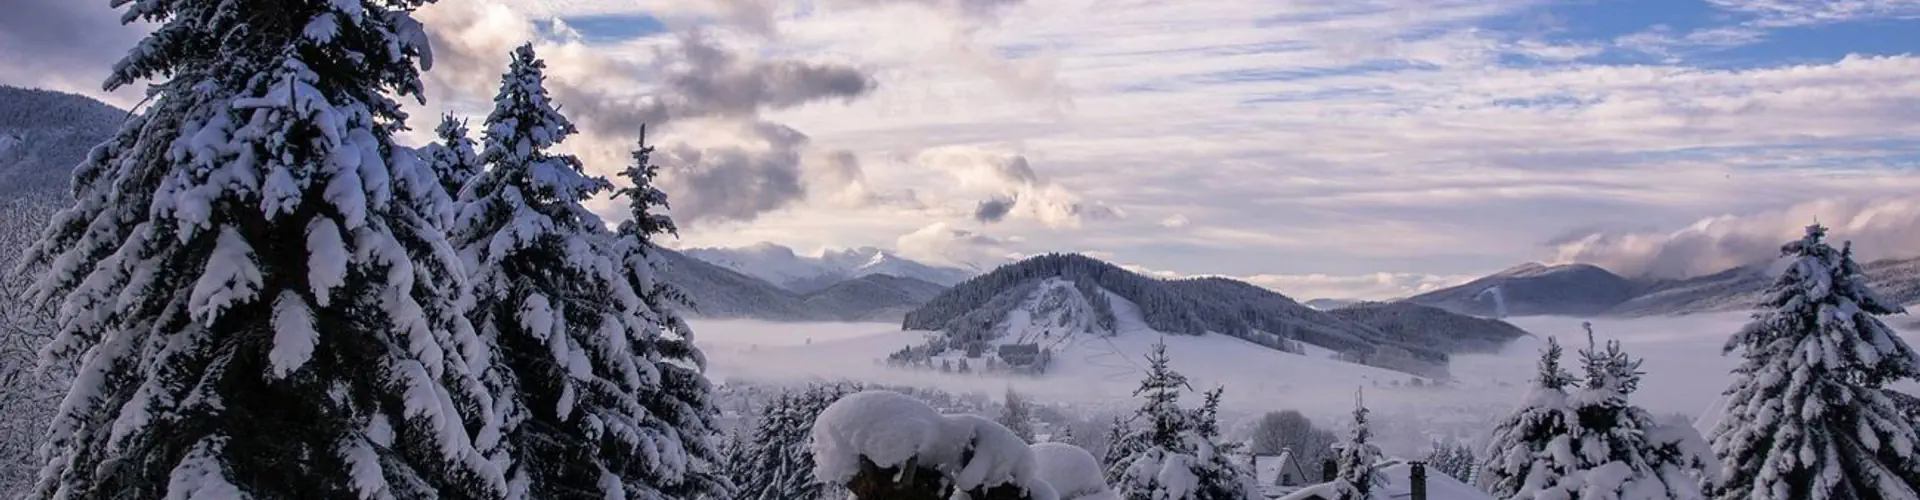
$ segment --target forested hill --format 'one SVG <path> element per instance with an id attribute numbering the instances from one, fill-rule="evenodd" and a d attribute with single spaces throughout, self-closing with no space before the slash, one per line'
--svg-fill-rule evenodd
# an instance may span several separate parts
<path id="1" fill-rule="evenodd" d="M 1445 369 L 1450 347 L 1401 341 L 1374 328 L 1307 307 L 1282 294 L 1247 283 L 1224 278 L 1163 280 L 1140 275 L 1103 261 L 1078 254 L 1046 254 L 1013 263 L 961 283 L 907 315 L 902 327 L 914 330 L 935 330 L 965 338 L 992 337 L 992 329 L 1022 304 L 1037 282 L 1051 277 L 1072 281 L 1099 317 L 1090 323 L 1112 325 L 1113 308 L 1100 289 L 1138 305 L 1143 322 L 1158 332 L 1183 335 L 1224 334 L 1282 350 L 1290 340 L 1338 351 L 1369 364 L 1421 374 Z"/>

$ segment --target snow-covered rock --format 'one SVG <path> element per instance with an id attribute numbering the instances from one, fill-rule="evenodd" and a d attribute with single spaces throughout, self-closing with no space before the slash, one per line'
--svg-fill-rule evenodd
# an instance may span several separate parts
<path id="1" fill-rule="evenodd" d="M 974 415 L 941 415 L 922 401 L 893 391 L 871 390 L 845 396 L 828 407 L 814 423 L 811 435 L 817 478 L 835 484 L 847 484 L 861 472 L 863 459 L 882 469 L 920 468 L 939 472 L 958 492 L 1012 485 L 1028 492 L 1034 500 L 1054 500 L 1054 490 L 1041 478 L 1030 446 L 1009 430 L 991 420 Z"/>
<path id="2" fill-rule="evenodd" d="M 1061 500 L 1120 500 L 1107 484 L 1102 466 L 1088 451 L 1073 445 L 1049 442 L 1032 445 L 1031 449 L 1038 467 L 1038 476 L 1053 488 Z"/>

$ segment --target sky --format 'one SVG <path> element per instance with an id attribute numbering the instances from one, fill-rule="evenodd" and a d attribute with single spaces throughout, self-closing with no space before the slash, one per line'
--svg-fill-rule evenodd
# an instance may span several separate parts
<path id="1" fill-rule="evenodd" d="M 711 247 L 773 242 L 801 250 L 874 246 L 933 263 L 990 266 L 1043 251 L 1082 252 L 1160 276 L 1235 276 L 1295 296 L 1383 299 L 1441 287 L 1525 262 L 1590 262 L 1630 276 L 1686 277 L 1762 260 L 1817 220 L 1869 259 L 1920 256 L 1920 30 L 1920 0 L 1207 0 L 442 0 L 417 12 L 435 44 L 426 105 L 412 106 L 410 144 L 424 143 L 440 113 L 484 117 L 512 47 L 531 40 L 549 64 L 549 88 L 582 132 L 564 144 L 598 174 L 617 172 L 645 122 L 682 232 L 670 246 Z M 0 83 L 81 92 L 127 107 L 139 102 L 142 89 L 98 90 L 107 70 L 148 28 L 122 25 L 107 0 L 19 0 L 0 21 Z M 602 203 L 609 221 L 622 212 Z"/>

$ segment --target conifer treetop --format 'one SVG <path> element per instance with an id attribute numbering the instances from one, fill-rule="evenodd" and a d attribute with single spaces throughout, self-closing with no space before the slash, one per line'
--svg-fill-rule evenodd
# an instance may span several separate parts
<path id="1" fill-rule="evenodd" d="M 678 235 L 677 226 L 664 211 L 670 208 L 666 194 L 655 186 L 654 182 L 658 175 L 659 167 L 651 163 L 651 155 L 655 148 L 646 142 L 646 127 L 642 125 L 638 145 L 631 155 L 634 161 L 619 174 L 628 181 L 628 185 L 615 190 L 616 195 L 629 200 L 630 216 L 620 227 L 620 233 L 650 241 L 654 235 Z"/>

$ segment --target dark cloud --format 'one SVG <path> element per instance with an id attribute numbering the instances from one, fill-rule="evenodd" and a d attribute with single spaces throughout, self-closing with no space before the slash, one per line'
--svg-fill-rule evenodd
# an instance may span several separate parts
<path id="1" fill-rule="evenodd" d="M 1016 203 L 1015 199 L 1011 197 L 997 197 L 978 202 L 974 214 L 974 220 L 985 223 L 996 223 L 1004 219 L 1012 210 Z"/>
<path id="2" fill-rule="evenodd" d="M 725 221 L 751 221 L 766 212 L 786 207 L 806 197 L 800 151 L 806 146 L 807 137 L 792 128 L 777 124 L 761 122 L 750 128 L 748 134 L 755 136 L 764 148 L 728 147 L 696 147 L 685 143 L 662 149 L 658 162 L 663 168 L 661 184 L 672 202 L 672 215 L 683 224 Z"/>
<path id="3" fill-rule="evenodd" d="M 571 106 L 584 126 L 597 129 L 634 130 L 642 124 L 661 125 L 682 119 L 714 117 L 752 119 L 763 111 L 789 108 L 820 100 L 860 98 L 874 90 L 877 81 L 865 70 L 849 66 L 788 60 L 746 61 L 696 31 L 679 34 L 679 43 L 661 51 L 651 67 L 617 67 L 608 69 L 630 75 L 663 74 L 657 91 L 645 96 L 621 97 L 597 88 L 558 82 L 551 86 L 557 98 Z"/>

